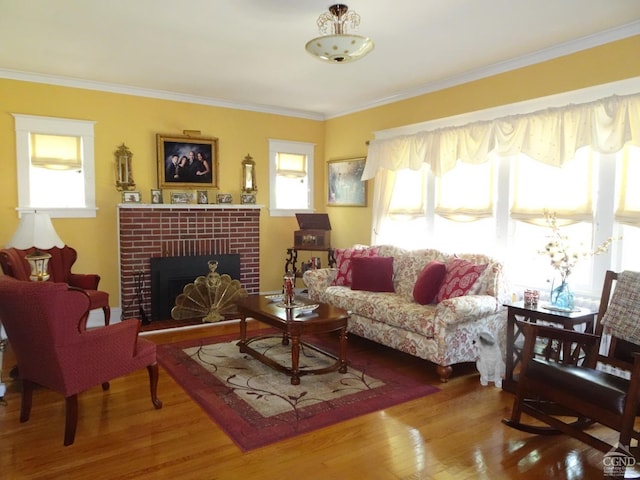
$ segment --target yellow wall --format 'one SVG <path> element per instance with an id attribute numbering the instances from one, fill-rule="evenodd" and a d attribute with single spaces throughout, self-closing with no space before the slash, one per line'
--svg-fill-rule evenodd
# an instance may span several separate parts
<path id="1" fill-rule="evenodd" d="M 117 223 L 117 205 L 122 199 L 115 187 L 114 152 L 123 141 L 133 153 L 132 169 L 137 191 L 141 192 L 143 202 L 150 202 L 150 189 L 157 188 L 156 133 L 181 135 L 183 130 L 200 130 L 202 135 L 219 139 L 220 192 L 233 193 L 235 202 L 239 202 L 241 165 L 243 159 L 249 152 L 257 163 L 257 203 L 268 205 L 268 138 L 310 142 L 316 144 L 316 156 L 323 159 L 324 122 L 260 113 L 55 86 L 0 79 L 0 142 L 5 152 L 0 179 L 0 245 L 6 245 L 17 225 L 17 200 L 14 120 L 11 113 L 16 113 L 93 120 L 95 125 L 96 183 L 96 202 L 99 209 L 95 219 L 53 219 L 54 226 L 65 243 L 77 249 L 80 256 L 73 271 L 80 273 L 96 272 L 102 276 L 100 287 L 110 293 L 112 306 L 119 306 Z M 270 217 L 266 209 L 261 210 L 261 291 L 280 289 L 287 246 L 291 246 L 297 224 L 294 218 Z M 320 160 L 316 175 L 322 176 Z"/>
<path id="2" fill-rule="evenodd" d="M 372 138 L 374 131 L 430 120 L 633 77 L 640 76 L 640 35 L 628 39 L 477 81 L 322 122 L 282 116 L 17 81 L 0 79 L 0 142 L 4 150 L 0 180 L 0 245 L 6 244 L 17 225 L 17 201 L 14 123 L 12 113 L 96 120 L 95 134 L 97 219 L 53 219 L 54 225 L 62 239 L 80 252 L 75 272 L 97 272 L 102 276 L 101 287 L 110 293 L 112 306 L 119 306 L 116 207 L 121 198 L 114 185 L 114 151 L 123 141 L 133 153 L 133 175 L 144 202 L 149 202 L 149 189 L 157 187 L 155 133 L 179 134 L 184 130 L 200 130 L 203 136 L 218 136 L 220 151 L 220 192 L 232 193 L 237 200 L 240 189 L 240 163 L 248 152 L 257 162 L 258 203 L 268 205 L 268 138 L 311 142 L 316 144 L 316 209 L 329 213 L 332 226 L 332 244 L 337 248 L 370 241 L 373 182 L 369 182 L 368 207 L 326 207 L 326 160 L 366 155 L 366 141 Z M 272 218 L 264 208 L 261 213 L 261 291 L 280 289 L 286 250 L 298 225 L 293 218 Z"/>
<path id="3" fill-rule="evenodd" d="M 374 138 L 372 132 L 461 114 L 565 92 L 640 76 L 640 35 L 538 64 L 405 100 L 333 119 L 326 121 L 325 152 L 328 159 L 366 155 L 366 141 Z M 365 209 L 348 209 L 332 207 L 328 209 L 333 230 L 331 243 L 340 248 L 358 243 L 370 243 L 371 208 L 373 181 L 369 181 L 369 207 Z"/>

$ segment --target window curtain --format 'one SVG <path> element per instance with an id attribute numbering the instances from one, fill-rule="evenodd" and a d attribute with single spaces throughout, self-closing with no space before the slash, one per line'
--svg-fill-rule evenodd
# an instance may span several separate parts
<path id="1" fill-rule="evenodd" d="M 78 170 L 82 168 L 81 144 L 81 138 L 74 136 L 55 135 L 32 133 L 30 134 L 31 146 L 31 164 L 35 167 L 57 170 Z"/>
<path id="2" fill-rule="evenodd" d="M 549 166 L 561 167 L 571 161 L 581 147 L 590 147 L 592 151 L 607 154 L 618 152 L 627 144 L 640 146 L 640 93 L 626 96 L 614 96 L 582 104 L 572 104 L 558 108 L 551 108 L 527 114 L 509 116 L 489 121 L 477 122 L 459 126 L 371 141 L 362 180 L 374 178 L 381 172 L 388 179 L 387 171 L 407 169 L 417 170 L 426 164 L 438 179 L 456 167 L 459 162 L 474 164 L 488 162 L 493 151 L 499 158 L 524 155 Z M 376 181 L 373 206 L 374 226 L 372 237 L 377 227 L 388 213 L 389 199 L 385 206 L 377 203 L 376 199 L 385 199 L 392 194 L 392 183 Z M 623 208 L 617 213 L 617 218 L 629 218 L 629 212 Z M 515 213 L 523 217 L 531 216 L 525 208 Z M 640 212 L 631 213 L 632 220 L 640 222 Z M 389 192 L 377 192 L 378 188 L 391 189 Z M 583 205 L 590 205 L 590 196 Z"/>
<path id="3" fill-rule="evenodd" d="M 376 245 L 382 241 L 381 237 L 385 220 L 389 215 L 394 186 L 397 174 L 393 171 L 384 169 L 375 177 L 373 205 L 372 228 L 371 241 L 372 245 Z"/>
<path id="4" fill-rule="evenodd" d="M 434 174 L 438 177 L 454 168 L 458 160 L 469 163 L 482 163 L 488 161 L 488 155 L 493 149 L 500 156 L 516 155 L 522 153 L 540 162 L 560 167 L 574 157 L 575 153 L 580 147 L 589 146 L 595 151 L 601 153 L 614 153 L 622 149 L 627 142 L 640 147 L 640 94 L 625 96 L 615 96 L 588 103 L 548 109 L 528 114 L 510 116 L 486 122 L 478 122 L 459 127 L 454 127 L 384 139 L 371 141 L 362 180 L 372 179 L 382 168 L 393 171 L 404 168 L 418 169 L 422 163 L 428 164 Z"/>
<path id="5" fill-rule="evenodd" d="M 405 169 L 392 171 L 383 169 L 375 178 L 373 203 L 380 207 L 374 210 L 372 226 L 372 244 L 388 243 L 384 235 L 385 228 L 393 228 L 397 231 L 399 224 L 409 222 L 414 222 L 425 217 L 425 205 L 428 173 L 426 165 L 422 163 L 422 167 L 417 170 Z"/>
<path id="6" fill-rule="evenodd" d="M 615 220 L 620 223 L 631 226 L 640 227 L 640 188 L 638 188 L 638 179 L 640 179 L 640 149 L 636 146 L 626 145 L 621 154 L 621 174 L 619 180 L 620 184 L 618 206 L 615 215 Z"/>
<path id="7" fill-rule="evenodd" d="M 287 177 L 298 178 L 306 176 L 306 156 L 301 154 L 277 153 L 276 158 L 276 171 L 277 175 L 281 175 Z"/>
<path id="8" fill-rule="evenodd" d="M 438 188 L 437 201 L 435 207 L 435 214 L 453 221 L 462 222 L 474 221 L 484 218 L 488 218 L 493 215 L 494 199 L 494 162 L 487 162 L 480 164 L 472 164 L 459 162 L 455 168 L 445 173 L 438 178 Z"/>
<path id="9" fill-rule="evenodd" d="M 593 218 L 593 151 L 589 146 L 578 149 L 574 158 L 565 163 L 561 168 L 538 162 L 523 154 L 517 156 L 511 159 L 514 173 L 512 180 L 512 200 L 510 215 L 513 219 L 546 226 L 546 221 L 541 217 L 541 213 L 545 210 L 553 211 L 563 224 L 569 224 L 583 221 L 590 222 Z"/>

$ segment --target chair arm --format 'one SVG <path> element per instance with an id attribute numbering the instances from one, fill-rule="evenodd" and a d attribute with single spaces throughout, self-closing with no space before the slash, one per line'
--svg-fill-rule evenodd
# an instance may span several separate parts
<path id="1" fill-rule="evenodd" d="M 337 274 L 337 268 L 323 268 L 319 269 L 310 269 L 303 273 L 303 280 L 309 291 L 310 298 L 315 299 L 331 285 Z"/>
<path id="2" fill-rule="evenodd" d="M 135 364 L 135 349 L 139 327 L 139 319 L 129 319 L 121 322 L 100 328 L 88 330 L 76 335 L 63 345 L 58 347 L 58 356 L 65 379 L 64 395 L 68 396 L 82 391 L 93 386 L 106 382 L 131 370 L 131 366 Z"/>
<path id="3" fill-rule="evenodd" d="M 472 321 L 497 313 L 500 309 L 500 305 L 495 297 L 488 295 L 463 295 L 465 296 L 456 297 L 444 300 L 437 304 L 436 309 L 436 314 L 437 318 L 442 318 L 444 322 L 449 325 L 465 322 Z"/>
<path id="4" fill-rule="evenodd" d="M 82 351 L 87 351 L 93 357 L 100 357 L 105 354 L 107 359 L 118 356 L 124 356 L 131 358 L 134 356 L 137 337 L 140 325 L 140 321 L 136 319 L 128 319 L 121 322 L 109 325 L 104 327 L 82 331 L 74 340 L 73 347 L 78 348 Z"/>
<path id="5" fill-rule="evenodd" d="M 562 363 L 577 363 L 580 352 L 584 353 L 584 358 L 582 365 L 589 368 L 595 368 L 597 360 L 598 351 L 601 337 L 598 335 L 524 321 L 516 320 L 517 327 L 522 331 L 525 340 L 522 352 L 523 362 L 535 355 L 536 344 L 538 339 L 545 339 L 550 340 L 544 345 L 543 354 L 547 360 L 553 357 L 554 360 L 561 361 L 558 356 L 559 352 L 572 352 L 570 358 L 562 358 Z"/>
<path id="6" fill-rule="evenodd" d="M 97 290 L 100 279 L 100 276 L 97 274 L 78 274 L 70 273 L 68 276 L 68 281 L 69 285 L 87 290 Z"/>
<path id="7" fill-rule="evenodd" d="M 598 335 L 546 325 L 538 323 L 534 323 L 525 321 L 517 320 L 516 322 L 518 326 L 523 332 L 525 337 L 529 335 L 545 338 L 560 340 L 567 340 L 573 342 L 589 344 L 599 344 L 601 337 Z"/>

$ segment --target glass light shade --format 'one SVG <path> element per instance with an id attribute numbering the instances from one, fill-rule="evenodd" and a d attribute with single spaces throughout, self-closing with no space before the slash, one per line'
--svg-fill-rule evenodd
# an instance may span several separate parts
<path id="1" fill-rule="evenodd" d="M 361 58 L 373 50 L 374 44 L 371 39 L 359 35 L 343 34 L 336 34 L 317 37 L 308 42 L 305 47 L 308 52 L 322 60 L 331 63 L 347 63 L 355 61 Z"/>

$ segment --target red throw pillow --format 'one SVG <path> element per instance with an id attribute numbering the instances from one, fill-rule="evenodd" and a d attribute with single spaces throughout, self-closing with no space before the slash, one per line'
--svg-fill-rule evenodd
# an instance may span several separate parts
<path id="1" fill-rule="evenodd" d="M 421 305 L 426 305 L 432 303 L 440 289 L 446 274 L 446 266 L 444 263 L 437 261 L 430 261 L 423 269 L 418 276 L 413 291 L 414 300 Z"/>
<path id="2" fill-rule="evenodd" d="M 374 257 L 355 257 L 351 259 L 352 273 L 352 281 L 351 290 L 361 290 L 375 292 L 394 292 L 393 277 L 393 257 L 382 257 L 376 256 Z"/>
<path id="3" fill-rule="evenodd" d="M 488 265 L 477 265 L 471 262 L 456 258 L 446 264 L 446 275 L 436 297 L 436 303 L 446 299 L 465 295 L 471 288 L 475 282 L 486 268 Z"/>
<path id="4" fill-rule="evenodd" d="M 351 261 L 353 258 L 364 257 L 369 257 L 376 256 L 378 252 L 378 248 L 372 247 L 374 248 L 350 249 L 334 249 L 334 256 L 336 263 L 337 273 L 332 285 L 343 286 L 350 286 L 352 282 L 352 274 Z"/>

